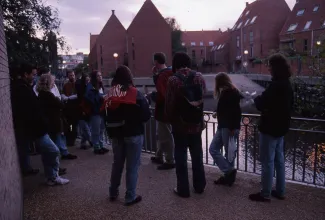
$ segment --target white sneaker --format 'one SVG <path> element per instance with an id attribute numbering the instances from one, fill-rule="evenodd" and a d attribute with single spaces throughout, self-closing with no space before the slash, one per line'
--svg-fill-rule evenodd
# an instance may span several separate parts
<path id="1" fill-rule="evenodd" d="M 48 179 L 46 183 L 47 185 L 51 186 L 60 185 L 64 185 L 69 183 L 70 181 L 67 179 L 65 179 L 59 176 L 58 176 L 54 179 Z"/>

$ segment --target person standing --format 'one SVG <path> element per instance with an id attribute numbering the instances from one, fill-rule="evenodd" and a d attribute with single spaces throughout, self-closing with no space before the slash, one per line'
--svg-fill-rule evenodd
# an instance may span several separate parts
<path id="1" fill-rule="evenodd" d="M 104 138 L 105 126 L 101 110 L 103 104 L 104 98 L 104 90 L 102 82 L 102 76 L 101 72 L 97 71 L 93 71 L 90 78 L 90 82 L 87 87 L 87 90 L 85 95 L 85 99 L 87 103 L 90 107 L 90 121 L 91 137 L 91 141 L 93 145 L 95 154 L 106 154 L 109 150 L 104 147 Z"/>
<path id="2" fill-rule="evenodd" d="M 249 200 L 260 202 L 269 202 L 271 197 L 272 196 L 281 200 L 285 199 L 285 172 L 284 149 L 284 137 L 289 130 L 291 117 L 291 113 L 293 108 L 293 91 L 290 79 L 291 75 L 292 75 L 290 66 L 286 58 L 280 54 L 274 54 L 269 59 L 269 70 L 273 79 L 270 84 L 260 96 L 256 97 L 254 101 L 257 109 L 261 112 L 261 116 L 259 125 L 260 137 L 260 157 L 262 168 L 261 180 L 262 190 L 258 193 L 249 195 Z M 274 173 L 274 167 L 276 172 L 276 189 L 272 190 L 273 177 Z"/>
<path id="3" fill-rule="evenodd" d="M 185 53 L 181 52 L 174 55 L 172 66 L 174 75 L 169 78 L 167 86 L 166 103 L 166 112 L 169 123 L 171 122 L 175 146 L 175 158 L 177 182 L 177 186 L 174 190 L 174 193 L 179 196 L 185 198 L 190 196 L 187 163 L 187 148 L 189 148 L 192 161 L 193 181 L 193 185 L 195 192 L 200 194 L 204 192 L 206 184 L 205 172 L 204 170 L 203 159 L 202 140 L 201 135 L 204 128 L 203 107 L 203 96 L 206 90 L 206 86 L 202 74 L 191 70 L 191 58 Z"/>
<path id="4" fill-rule="evenodd" d="M 148 102 L 142 93 L 137 90 L 133 84 L 131 72 L 127 66 L 120 66 L 116 71 L 116 73 L 112 81 L 112 85 L 105 99 L 106 121 L 107 131 L 112 140 L 112 144 L 114 156 L 113 168 L 112 168 L 110 184 L 110 200 L 115 201 L 119 193 L 118 189 L 120 185 L 124 164 L 126 162 L 126 182 L 125 205 L 129 206 L 137 203 L 141 201 L 142 197 L 136 194 L 136 189 L 138 177 L 138 169 L 140 165 L 140 159 L 144 141 L 144 123 L 150 119 L 151 114 Z"/>
<path id="5" fill-rule="evenodd" d="M 66 160 L 71 160 L 77 158 L 77 156 L 70 153 L 67 148 L 64 133 L 64 125 L 63 110 L 64 106 L 60 99 L 54 96 L 54 95 L 51 91 L 55 84 L 55 77 L 50 74 L 44 74 L 39 77 L 36 89 L 38 93 L 38 98 L 40 102 L 43 112 L 48 122 L 49 128 L 49 135 L 53 142 L 57 145 L 60 150 L 61 155 L 61 159 Z"/>
<path id="6" fill-rule="evenodd" d="M 74 71 L 68 69 L 67 74 L 68 78 L 68 82 L 64 84 L 62 94 L 62 99 L 65 103 L 65 108 L 64 113 L 67 120 L 66 137 L 68 146 L 74 146 L 77 136 L 78 116 L 77 111 L 78 113 L 78 103 L 76 90 L 75 85 L 76 80 Z"/>
<path id="7" fill-rule="evenodd" d="M 20 78 L 14 84 L 12 90 L 12 106 L 14 127 L 17 141 L 19 145 L 19 138 L 24 137 L 28 137 L 30 142 L 36 141 L 34 142 L 40 146 L 41 155 L 46 179 L 46 184 L 51 186 L 58 185 L 63 185 L 69 183 L 69 180 L 59 176 L 59 164 L 60 166 L 59 156 L 60 152 L 58 148 L 50 138 L 48 134 L 48 125 L 44 116 L 38 99 L 33 90 L 32 85 L 35 75 L 33 68 L 28 65 L 23 65 L 21 70 L 19 72 Z"/>
<path id="8" fill-rule="evenodd" d="M 158 73 L 154 75 L 154 80 L 157 92 L 155 102 L 155 118 L 157 122 L 157 128 L 158 140 L 157 149 L 155 157 L 151 158 L 152 162 L 159 164 L 158 170 L 166 170 L 175 168 L 174 157 L 174 142 L 172 134 L 172 128 L 167 120 L 165 111 L 165 107 L 167 84 L 169 77 L 173 75 L 172 68 L 166 66 L 166 58 L 165 54 L 161 53 L 154 53 L 154 61 L 155 65 L 154 70 L 158 72 Z M 165 163 L 163 157 L 165 154 Z"/>
<path id="9" fill-rule="evenodd" d="M 214 95 L 217 102 L 217 107 L 215 112 L 213 115 L 214 119 L 216 117 L 218 122 L 218 126 L 217 131 L 211 143 L 209 150 L 210 154 L 219 168 L 219 169 L 225 174 L 213 183 L 217 184 L 226 185 L 232 186 L 235 181 L 236 177 L 237 171 L 234 167 L 234 162 L 236 154 L 237 148 L 233 149 L 229 149 L 229 139 L 233 138 L 238 141 L 241 119 L 241 114 L 240 101 L 242 97 L 239 91 L 233 84 L 229 76 L 225 73 L 218 73 L 215 78 L 215 86 Z M 225 152 L 225 156 L 222 155 L 222 150 L 224 146 Z M 229 150 L 231 150 L 231 154 L 228 154 Z"/>

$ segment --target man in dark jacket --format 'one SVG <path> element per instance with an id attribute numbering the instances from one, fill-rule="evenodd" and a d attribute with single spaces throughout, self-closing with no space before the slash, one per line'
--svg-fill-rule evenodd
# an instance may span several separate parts
<path id="1" fill-rule="evenodd" d="M 44 118 L 42 110 L 36 95 L 32 89 L 32 85 L 35 74 L 35 68 L 28 65 L 23 65 L 19 73 L 20 77 L 21 78 L 13 83 L 12 92 L 12 105 L 13 119 L 16 138 L 19 150 L 27 145 L 25 144 L 35 141 L 40 147 L 45 175 L 47 179 L 46 183 L 51 186 L 56 185 L 63 185 L 69 183 L 69 180 L 61 178 L 59 175 L 59 157 L 60 151 L 50 138 L 48 134 L 48 126 L 45 118 Z M 25 161 L 27 151 L 24 151 L 21 161 Z"/>
<path id="2" fill-rule="evenodd" d="M 265 202 L 269 202 L 271 195 L 278 199 L 283 200 L 285 195 L 285 172 L 284 149 L 284 137 L 289 130 L 291 115 L 293 104 L 293 91 L 290 80 L 291 73 L 290 66 L 284 56 L 280 54 L 275 54 L 270 57 L 269 62 L 269 70 L 272 76 L 272 81 L 268 88 L 259 96 L 255 100 L 255 104 L 258 110 L 261 111 L 261 117 L 259 126 L 260 136 L 260 155 L 262 167 L 262 176 L 261 174 L 262 189 L 260 193 L 252 194 L 248 197 L 254 201 Z M 276 190 L 272 190 L 273 177 L 274 173 L 274 166 L 276 171 Z"/>
<path id="3" fill-rule="evenodd" d="M 165 102 L 167 86 L 168 81 L 169 77 L 173 75 L 172 68 L 166 66 L 166 59 L 165 54 L 161 53 L 156 53 L 154 56 L 155 67 L 154 69 L 158 72 L 154 76 L 154 80 L 156 87 L 156 91 L 157 89 L 155 104 L 156 102 L 155 111 L 155 118 L 157 121 L 157 126 L 158 142 L 157 147 L 156 156 L 151 158 L 152 162 L 159 164 L 162 164 L 158 168 L 158 170 L 166 170 L 175 168 L 174 159 L 174 142 L 171 129 L 171 125 L 168 122 L 165 111 Z M 163 157 L 163 156 L 165 153 L 165 163 Z"/>

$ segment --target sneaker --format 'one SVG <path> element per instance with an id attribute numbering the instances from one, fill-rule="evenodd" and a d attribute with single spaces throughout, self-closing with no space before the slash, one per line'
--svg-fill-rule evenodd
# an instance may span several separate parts
<path id="1" fill-rule="evenodd" d="M 151 161 L 156 164 L 163 164 L 164 163 L 162 159 L 157 157 L 151 157 Z"/>
<path id="2" fill-rule="evenodd" d="M 138 203 L 142 201 L 142 197 L 138 195 L 137 195 L 135 199 L 134 200 L 130 202 L 127 202 L 126 201 L 125 206 L 131 206 Z"/>
<path id="3" fill-rule="evenodd" d="M 70 154 L 64 155 L 62 155 L 61 158 L 63 160 L 72 160 L 77 159 L 77 156 L 75 155 L 73 155 L 69 153 Z"/>
<path id="4" fill-rule="evenodd" d="M 160 170 L 167 170 L 174 169 L 175 168 L 175 164 L 163 163 L 163 164 L 158 166 L 157 169 Z"/>
<path id="5" fill-rule="evenodd" d="M 272 190 L 271 193 L 271 195 L 275 198 L 279 200 L 285 200 L 285 196 L 278 194 L 276 190 Z"/>
<path id="6" fill-rule="evenodd" d="M 67 179 L 65 179 L 59 176 L 55 177 L 57 178 L 52 179 L 48 179 L 46 183 L 46 184 L 50 186 L 61 185 L 65 185 L 69 183 L 70 181 Z"/>
<path id="7" fill-rule="evenodd" d="M 264 197 L 260 194 L 262 193 L 257 193 L 255 194 L 251 194 L 249 195 L 249 199 L 256 202 L 269 202 L 271 201 L 270 198 Z"/>

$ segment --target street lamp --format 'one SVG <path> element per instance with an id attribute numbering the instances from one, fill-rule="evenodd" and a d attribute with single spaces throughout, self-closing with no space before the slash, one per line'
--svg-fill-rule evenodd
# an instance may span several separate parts
<path id="1" fill-rule="evenodd" d="M 249 51 L 248 53 L 248 50 L 245 50 L 244 53 L 246 55 L 248 55 Z"/>
<path id="2" fill-rule="evenodd" d="M 117 70 L 117 62 L 118 54 L 116 53 L 114 53 L 113 56 L 115 59 L 115 64 Z"/>
<path id="3" fill-rule="evenodd" d="M 319 40 L 315 43 L 319 46 L 321 45 L 321 41 Z"/>

